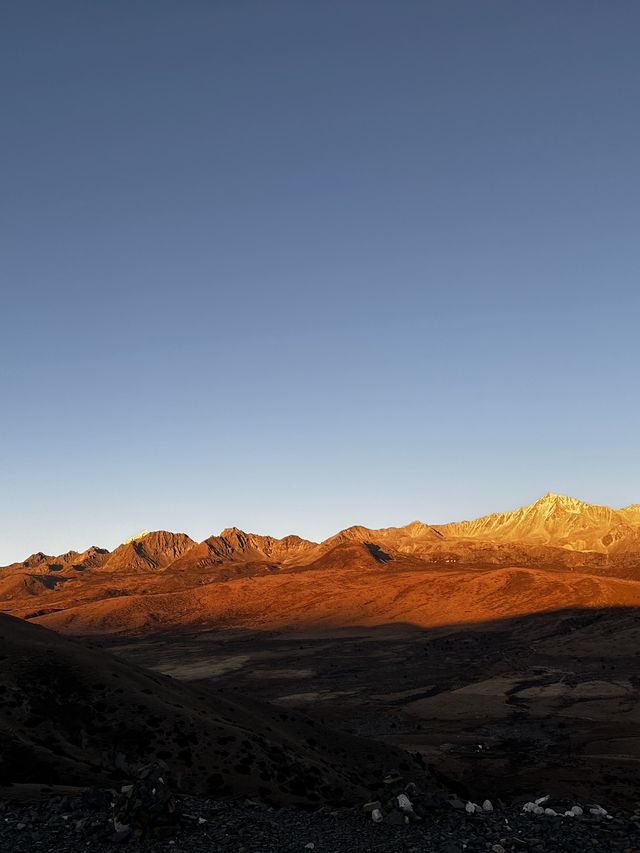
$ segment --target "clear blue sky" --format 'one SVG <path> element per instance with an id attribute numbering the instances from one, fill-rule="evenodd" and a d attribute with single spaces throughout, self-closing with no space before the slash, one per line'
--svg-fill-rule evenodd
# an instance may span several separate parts
<path id="1" fill-rule="evenodd" d="M 141 528 L 184 530 L 199 539 L 230 524 L 259 532 L 323 537 L 351 523 L 379 525 L 468 517 L 529 502 L 548 489 L 618 506 L 639 500 L 640 6 L 635 0 L 545 0 L 541 2 L 346 0 L 180 0 L 7 0 L 0 19 L 1 153 L 1 351 L 0 562 L 97 543 L 109 547 Z"/>

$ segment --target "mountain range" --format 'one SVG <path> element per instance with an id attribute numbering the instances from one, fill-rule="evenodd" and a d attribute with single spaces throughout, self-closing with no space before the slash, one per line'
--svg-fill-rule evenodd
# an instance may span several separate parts
<path id="1" fill-rule="evenodd" d="M 375 529 L 354 525 L 317 544 L 294 535 L 277 538 L 229 528 L 198 543 L 183 533 L 144 531 L 111 551 L 97 547 L 51 556 L 38 551 L 23 561 L 0 568 L 0 610 L 72 633 L 104 633 L 154 630 L 161 626 L 209 625 L 278 626 L 315 622 L 339 624 L 376 623 L 406 619 L 428 626 L 441 619 L 471 620 L 563 606 L 635 604 L 640 594 L 640 504 L 615 509 L 548 492 L 533 503 L 509 512 L 495 513 L 471 520 L 438 525 L 415 521 L 404 526 Z"/>

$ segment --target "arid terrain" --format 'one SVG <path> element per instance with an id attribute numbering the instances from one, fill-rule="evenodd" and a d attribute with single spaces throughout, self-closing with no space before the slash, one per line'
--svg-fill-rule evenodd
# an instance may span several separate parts
<path id="1" fill-rule="evenodd" d="M 107 779 L 117 754 L 128 750 L 103 746 L 137 707 L 145 748 L 178 764 L 191 790 L 234 795 L 241 791 L 275 801 L 302 802 L 301 788 L 320 801 L 355 800 L 406 750 L 420 754 L 431 768 L 433 782 L 474 798 L 481 794 L 511 800 L 545 792 L 626 807 L 639 800 L 640 734 L 640 506 L 616 510 L 550 494 L 527 507 L 466 522 L 435 526 L 419 522 L 388 529 L 349 528 L 319 544 L 291 536 L 281 540 L 230 529 L 197 544 L 185 534 L 143 533 L 110 552 L 98 547 L 53 557 L 40 553 L 0 570 L 0 604 L 8 665 L 3 668 L 5 696 L 0 730 L 5 746 L 4 782 L 51 782 L 53 764 L 79 782 L 98 771 Z M 86 719 L 85 698 L 91 707 L 89 734 L 98 730 L 103 752 L 87 755 L 82 737 L 96 749 L 95 737 L 62 731 L 60 717 L 46 711 L 51 695 L 59 696 L 71 669 L 79 719 Z M 191 743 L 223 743 L 204 763 L 191 754 Z M 64 661 L 62 683 L 51 686 L 47 654 Z M 276 765 L 283 755 L 296 770 L 286 778 Z M 192 721 L 188 733 L 175 718 L 176 707 Z M 313 783 L 296 784 L 303 766 L 311 769 Z M 24 686 L 36 683 L 44 692 L 33 697 Z M 72 643 L 58 635 L 74 635 L 92 647 Z M 335 761 L 327 759 L 338 742 L 342 751 Z M 115 672 L 119 679 L 120 696 L 111 689 Z M 25 770 L 29 755 L 38 759 Z"/>
<path id="2" fill-rule="evenodd" d="M 481 621 L 568 607 L 634 606 L 640 603 L 640 507 L 636 505 L 617 510 L 585 503 L 549 493 L 533 504 L 512 512 L 491 515 L 472 521 L 433 526 L 416 521 L 403 527 L 374 530 L 358 526 L 349 528 L 318 544 L 291 535 L 283 539 L 244 533 L 234 527 L 197 544 L 185 534 L 162 531 L 141 534 L 110 552 L 98 546 L 53 557 L 37 552 L 24 561 L 0 569 L 0 610 L 66 633 L 80 635 L 146 634 L 171 628 L 204 630 L 237 628 L 262 630 L 383 625 L 402 621 L 424 627 Z"/>

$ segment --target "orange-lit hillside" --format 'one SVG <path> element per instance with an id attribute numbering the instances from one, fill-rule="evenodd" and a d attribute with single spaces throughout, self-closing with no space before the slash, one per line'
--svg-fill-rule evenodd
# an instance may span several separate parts
<path id="1" fill-rule="evenodd" d="M 616 510 L 549 493 L 534 503 L 511 512 L 493 514 L 474 520 L 434 526 L 415 521 L 403 527 L 372 530 L 361 526 L 349 528 L 318 544 L 293 536 L 282 539 L 245 533 L 234 528 L 197 543 L 185 535 L 160 531 L 141 535 L 110 552 L 97 548 L 50 557 L 40 553 L 0 570 L 0 609 L 68 633 L 99 634 L 154 631 L 166 627 L 230 627 L 279 628 L 312 625 L 341 626 L 409 622 L 424 626 L 474 621 L 572 606 L 640 605 L 640 510 L 637 505 Z"/>

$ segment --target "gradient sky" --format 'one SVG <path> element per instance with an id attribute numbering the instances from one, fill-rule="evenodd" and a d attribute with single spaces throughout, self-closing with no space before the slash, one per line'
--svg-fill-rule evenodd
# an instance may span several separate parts
<path id="1" fill-rule="evenodd" d="M 182 530 L 199 539 L 233 524 L 248 530 L 322 538 L 352 523 L 382 526 L 420 519 L 439 522 L 515 507 L 551 490 L 617 506 L 640 501 L 640 291 L 640 4 L 634 1 L 392 0 L 179 0 L 7 0 L 0 13 L 1 160 L 0 233 L 2 296 L 0 315 L 0 562 L 96 544 L 110 547 L 142 528 Z"/>

